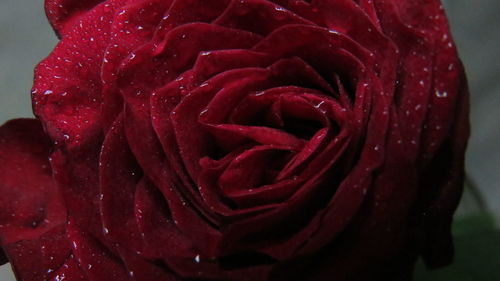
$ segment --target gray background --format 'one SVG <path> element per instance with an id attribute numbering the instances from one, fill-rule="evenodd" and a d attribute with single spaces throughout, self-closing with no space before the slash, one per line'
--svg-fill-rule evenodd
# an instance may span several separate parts
<path id="1" fill-rule="evenodd" d="M 471 92 L 471 109 L 472 133 L 467 158 L 467 166 L 468 174 L 478 186 L 486 201 L 487 207 L 496 214 L 497 226 L 500 225 L 500 153 L 498 148 L 500 140 L 500 70 L 500 0 L 449 0 L 445 4 L 456 42 L 468 73 Z M 34 65 L 50 53 L 57 41 L 44 15 L 42 0 L 0 0 L 0 124 L 11 118 L 32 116 L 30 101 L 30 88 L 32 84 Z M 0 281 L 15 281 L 8 264 L 0 268 Z M 458 215 L 466 213 L 471 204 L 465 201 Z"/>

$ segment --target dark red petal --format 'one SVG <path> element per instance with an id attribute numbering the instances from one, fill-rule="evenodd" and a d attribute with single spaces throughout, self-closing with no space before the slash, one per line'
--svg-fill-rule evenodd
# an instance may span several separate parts
<path id="1" fill-rule="evenodd" d="M 381 166 L 384 160 L 385 146 L 386 139 L 389 128 L 389 116 L 387 113 L 389 109 L 389 104 L 383 93 L 380 91 L 373 92 L 374 98 L 366 134 L 366 139 L 359 159 L 348 175 L 341 184 L 327 207 L 324 211 L 321 219 L 326 227 L 321 227 L 308 241 L 301 251 L 305 252 L 316 251 L 330 241 L 345 227 L 347 222 L 359 211 L 359 207 L 363 201 L 368 190 L 366 184 L 372 181 L 374 171 Z"/>
<path id="2" fill-rule="evenodd" d="M 375 6 L 374 1 L 370 0 L 360 0 L 356 2 L 358 2 L 358 6 L 369 16 L 375 26 L 376 25 L 380 30 L 380 23 L 378 18 L 377 13 Z"/>
<path id="3" fill-rule="evenodd" d="M 366 199 L 351 224 L 337 242 L 336 251 L 325 255 L 326 262 L 332 266 L 328 269 L 322 264 L 311 274 L 317 278 L 334 272 L 343 280 L 352 276 L 365 280 L 374 275 L 379 275 L 381 270 L 386 270 L 386 276 L 392 276 L 399 271 L 408 271 L 415 258 L 414 248 L 418 243 L 410 240 L 412 230 L 409 226 L 412 221 L 409 217 L 417 194 L 417 177 L 416 168 L 408 158 L 403 145 L 399 142 L 401 135 L 395 112 L 393 110 L 390 115 L 392 121 L 387 133 L 387 138 L 384 150 L 385 157 L 379 173 L 374 176 L 372 182 L 368 182 Z M 398 267 L 389 268 L 387 264 L 393 264 Z M 367 257 L 359 260 L 360 256 Z M 335 243 L 329 246 L 334 247 Z"/>
<path id="4" fill-rule="evenodd" d="M 377 62 L 374 66 L 374 69 L 382 80 L 387 92 L 392 93 L 394 79 L 396 74 L 395 69 L 397 61 L 397 51 L 394 45 L 382 32 L 377 23 L 352 0 L 317 0 L 312 2 L 312 9 L 318 10 L 321 16 L 329 30 L 338 32 L 353 40 L 368 50 L 371 54 L 373 59 Z M 372 6 L 373 4 L 365 4 L 361 6 Z M 382 15 L 388 12 L 383 10 Z"/>
<path id="5" fill-rule="evenodd" d="M 290 11 L 284 8 L 274 4 L 269 1 L 261 0 L 242 0 L 240 1 L 232 1 L 228 7 L 220 17 L 216 19 L 213 23 L 219 25 L 248 31 L 265 36 L 274 30 L 282 26 L 292 24 L 315 24 L 302 18 Z"/>
<path id="6" fill-rule="evenodd" d="M 180 281 L 181 279 L 174 274 L 168 271 L 160 266 L 155 265 L 154 263 L 144 259 L 144 258 L 125 249 L 120 249 L 120 254 L 124 261 L 127 267 L 129 276 L 131 280 L 138 281 Z"/>
<path id="7" fill-rule="evenodd" d="M 333 96 L 337 95 L 332 87 L 331 80 L 332 77 L 324 76 L 324 77 L 313 67 L 299 57 L 293 57 L 289 59 L 281 59 L 269 67 L 273 74 L 279 77 L 285 81 L 289 81 L 290 85 L 294 85 L 306 88 L 316 89 L 323 92 L 321 94 L 330 94 Z"/>
<path id="8" fill-rule="evenodd" d="M 210 23 L 222 13 L 227 7 L 230 0 L 214 0 L 209 3 L 204 1 L 194 0 L 173 0 L 170 8 L 160 24 L 159 24 L 155 42 L 160 45 L 160 48 L 164 48 L 164 40 L 167 33 L 172 29 L 181 25 L 196 22 Z"/>
<path id="9" fill-rule="evenodd" d="M 142 180 L 137 187 L 135 199 L 135 207 L 136 219 L 144 241 L 145 247 L 145 256 L 151 256 L 158 259 L 163 259 L 168 262 L 172 260 L 181 259 L 192 258 L 199 254 L 188 236 L 184 235 L 177 227 L 164 195 L 147 180 Z"/>
<path id="10" fill-rule="evenodd" d="M 78 226 L 83 228 L 96 237 L 102 238 L 103 232 L 98 204 L 99 194 L 98 164 L 99 158 L 99 146 L 87 146 L 82 151 L 70 153 L 61 149 L 55 150 L 51 157 L 51 162 L 53 169 L 53 175 L 61 189 L 65 201 L 69 219 L 74 221 Z"/>
<path id="11" fill-rule="evenodd" d="M 348 139 L 341 138 L 331 144 L 326 154 L 329 160 L 323 162 L 324 165 L 312 176 L 305 177 L 303 179 L 299 176 L 293 180 L 298 182 L 305 181 L 295 193 L 278 207 L 269 212 L 243 220 L 236 222 L 227 229 L 224 233 L 227 240 L 225 246 L 229 247 L 248 247 L 255 249 L 279 259 L 288 257 L 307 239 L 307 235 L 298 239 L 290 239 L 290 235 L 306 226 L 304 232 L 309 232 L 312 228 L 308 226 L 308 222 L 320 206 L 318 202 L 328 198 L 336 189 L 333 182 L 327 181 L 331 178 L 326 174 L 344 153 L 348 143 Z M 290 241 L 287 246 L 283 246 L 282 248 L 273 246 L 289 241 Z M 280 229 L 275 233 L 268 229 Z M 268 245 L 269 241 L 273 241 L 275 243 Z M 278 239 L 279 243 L 273 240 Z"/>
<path id="12" fill-rule="evenodd" d="M 39 117 L 51 138 L 60 143 L 65 143 L 71 146 L 78 146 L 85 142 L 91 141 L 99 134 L 101 126 L 99 122 L 100 107 L 102 99 L 102 88 L 100 74 L 104 53 L 109 42 L 111 23 L 117 9 L 124 5 L 125 0 L 111 0 L 94 8 L 79 19 L 77 23 L 68 27 L 64 37 L 48 58 L 42 61 L 35 70 L 35 80 L 32 93 L 33 106 L 35 114 Z"/>
<path id="13" fill-rule="evenodd" d="M 168 32 L 164 39 L 166 47 L 160 47 L 152 43 L 144 46 L 132 53 L 123 63 L 120 69 L 119 76 L 119 85 L 124 96 L 128 103 L 143 103 L 143 100 L 148 99 L 152 91 L 165 85 L 175 79 L 182 73 L 192 68 L 200 52 L 223 49 L 244 49 L 252 47 L 260 40 L 260 36 L 248 32 L 226 28 L 214 25 L 196 22 L 183 25 L 175 28 Z M 214 38 L 218 40 L 206 40 L 207 37 Z"/>
<path id="14" fill-rule="evenodd" d="M 191 206 L 186 204 L 185 191 L 173 187 L 181 187 L 182 185 L 173 173 L 162 152 L 161 144 L 159 143 L 149 122 L 138 122 L 139 118 L 131 115 L 128 111 L 125 115 L 125 126 L 126 134 L 131 149 L 134 155 L 141 167 L 154 184 L 159 188 L 166 198 L 173 217 L 177 225 L 183 233 L 196 240 L 201 248 L 202 246 L 207 251 L 211 251 L 212 247 L 216 247 L 216 243 L 205 243 L 206 239 L 216 239 L 217 233 L 209 224 L 205 219 L 211 220 L 203 210 L 193 210 Z M 201 214 L 196 212 L 201 211 Z"/>
<path id="15" fill-rule="evenodd" d="M 229 124 L 222 124 L 220 125 L 216 125 L 210 126 L 208 130 L 218 139 L 222 140 L 227 139 L 236 139 L 241 141 L 241 139 L 250 140 L 263 145 L 268 145 L 283 146 L 288 148 L 293 151 L 298 151 L 305 145 L 305 141 L 298 138 L 293 135 L 278 129 L 256 126 L 244 126 Z"/>
<path id="16" fill-rule="evenodd" d="M 184 98 L 171 114 L 171 117 L 180 151 L 182 157 L 185 165 L 192 178 L 196 179 L 200 169 L 198 161 L 205 156 L 210 155 L 213 145 L 211 137 L 198 120 L 200 114 L 210 101 L 213 106 L 213 113 L 207 110 L 204 116 L 210 120 L 211 115 L 219 119 L 230 111 L 231 105 L 237 103 L 247 91 L 244 87 L 255 87 L 269 78 L 269 73 L 263 69 L 251 68 L 246 68 L 237 70 L 224 72 L 210 80 L 205 87 L 200 87 Z M 216 103 L 216 100 L 211 98 L 215 95 L 220 99 L 222 103 Z"/>
<path id="17" fill-rule="evenodd" d="M 63 36 L 65 35 L 65 28 L 68 22 L 75 21 L 75 19 L 91 10 L 95 6 L 102 2 L 105 2 L 105 0 L 45 0 L 45 11 L 48 18 L 52 26 L 58 35 Z"/>
<path id="18" fill-rule="evenodd" d="M 425 230 L 425 246 L 423 250 L 423 256 L 428 266 L 433 267 L 437 267 L 445 265 L 451 262 L 453 254 L 453 247 L 451 233 L 451 226 L 453 218 L 453 213 L 457 207 L 460 200 L 461 191 L 463 187 L 464 173 L 464 152 L 467 145 L 467 141 L 470 131 L 468 118 L 469 110 L 469 94 L 464 72 L 461 72 L 461 83 L 457 94 L 458 100 L 454 110 L 454 122 L 450 130 L 449 137 L 444 141 L 427 168 L 422 177 L 424 179 L 421 186 L 421 197 L 424 203 L 424 211 L 422 212 Z"/>
<path id="19" fill-rule="evenodd" d="M 253 50 L 270 54 L 278 58 L 291 57 L 296 56 L 300 58 L 315 69 L 322 76 L 333 81 L 335 75 L 339 75 L 353 89 L 358 82 L 363 81 L 365 69 L 370 69 L 373 64 L 373 58 L 368 50 L 346 36 L 334 31 L 314 26 L 300 25 L 288 25 L 277 29 L 256 45 Z M 290 38 L 297 38 L 291 42 Z"/>
<path id="20" fill-rule="evenodd" d="M 56 271 L 53 272 L 51 279 L 48 279 L 48 281 L 59 281 L 63 280 L 80 281 L 87 281 L 89 280 L 84 274 L 79 265 L 78 260 L 73 256 L 75 255 L 70 255 L 63 265 Z"/>
<path id="21" fill-rule="evenodd" d="M 222 51 L 204 52 L 198 57 L 192 71 L 187 72 L 177 79 L 159 90 L 153 93 L 151 97 L 151 112 L 152 122 L 157 135 L 162 145 L 166 156 L 171 166 L 180 177 L 187 190 L 194 191 L 192 180 L 188 176 L 183 166 L 181 157 L 178 150 L 171 119 L 168 114 L 175 108 L 187 91 L 195 88 L 207 79 L 221 72 L 236 68 L 248 66 L 258 66 L 267 64 L 269 59 L 266 55 L 260 53 L 243 50 L 220 50 Z M 203 83 L 200 87 L 204 87 Z"/>
<path id="22" fill-rule="evenodd" d="M 99 163 L 100 187 L 100 209 L 103 228 L 106 236 L 117 243 L 134 251 L 141 251 L 143 247 L 135 216 L 135 199 L 136 187 L 143 176 L 141 170 L 128 146 L 123 126 L 123 116 L 120 115 L 109 130 L 102 147 Z M 123 231 L 124 227 L 128 231 Z"/>
<path id="23" fill-rule="evenodd" d="M 90 233 L 80 228 L 74 223 L 76 222 L 70 220 L 67 225 L 67 234 L 72 246 L 72 251 L 79 263 L 82 270 L 89 280 L 106 280 L 129 281 L 131 280 L 122 261 L 112 253 L 106 245 L 104 245 Z"/>
<path id="24" fill-rule="evenodd" d="M 158 28 L 158 24 L 162 19 L 166 10 L 170 7 L 171 1 L 157 0 L 142 0 L 140 1 L 132 1 L 120 9 L 115 16 L 111 28 L 110 41 L 106 48 L 101 71 L 101 76 L 103 87 L 102 92 L 103 98 L 102 111 L 102 119 L 103 125 L 106 129 L 113 123 L 117 115 L 122 111 L 123 105 L 123 101 L 119 90 L 117 87 L 117 72 L 123 60 L 132 52 L 144 44 L 149 43 Z"/>
<path id="25" fill-rule="evenodd" d="M 124 83 L 121 88 L 128 106 L 125 116 L 125 126 L 131 149 L 148 176 L 157 184 L 165 187 L 170 184 L 161 183 L 160 169 L 169 170 L 167 163 L 159 164 L 165 161 L 164 156 L 158 153 L 162 151 L 151 125 L 151 118 L 149 114 L 149 99 L 151 95 L 151 91 L 174 78 L 194 64 L 199 52 L 222 48 L 246 48 L 255 44 L 259 37 L 250 33 L 199 23 L 192 23 L 170 30 L 166 38 L 169 45 L 180 47 L 177 49 L 167 48 L 164 53 L 154 55 L 154 46 L 145 47 L 139 50 L 124 63 L 120 80 Z M 222 40 L 207 40 L 203 39 L 209 34 Z M 153 69 L 155 73 L 147 73 Z M 140 62 L 140 68 L 135 64 Z M 188 36 L 191 40 L 184 40 Z M 163 62 L 158 65 L 158 61 Z M 186 51 L 188 47 L 190 51 Z M 156 81 L 148 81 L 152 79 Z"/>
<path id="26" fill-rule="evenodd" d="M 2 245 L 6 245 L 20 241 L 36 239 L 41 235 L 66 221 L 66 211 L 59 190 L 52 177 L 52 172 L 49 161 L 49 155 L 51 148 L 51 142 L 45 134 L 39 121 L 32 119 L 17 119 L 7 123 L 0 128 L 0 163 L 2 167 L 0 171 L 0 191 L 2 195 L 0 199 L 0 236 Z"/>
<path id="27" fill-rule="evenodd" d="M 322 152 L 319 150 L 325 147 L 327 141 L 328 129 L 323 128 L 314 135 L 309 142 L 307 142 L 304 146 L 287 164 L 280 172 L 275 179 L 279 180 L 287 178 L 298 172 L 297 169 L 305 164 L 310 161 L 312 156 Z"/>
<path id="28" fill-rule="evenodd" d="M 59 272 L 64 271 L 70 274 L 80 275 L 81 271 L 77 268 L 65 270 L 66 261 L 71 254 L 71 246 L 66 236 L 65 225 L 61 224 L 54 227 L 37 237 L 30 239 L 22 240 L 3 246 L 8 256 L 16 276 L 20 280 L 32 281 L 47 280 L 52 280 Z"/>
<path id="29" fill-rule="evenodd" d="M 221 50 L 207 51 L 200 53 L 193 67 L 193 81 L 190 82 L 194 84 L 193 86 L 199 86 L 203 82 L 222 72 L 233 69 L 251 67 L 264 67 L 271 64 L 273 61 L 269 55 L 244 49 L 228 49 L 226 50 Z"/>
<path id="30" fill-rule="evenodd" d="M 183 94 L 184 89 L 189 88 L 189 82 L 192 72 L 189 71 L 179 78 L 187 77 L 184 79 L 177 79 L 158 91 L 153 93 L 151 99 L 151 106 L 152 122 L 157 136 L 163 148 L 169 168 L 167 171 L 178 183 L 182 192 L 188 201 L 192 202 L 194 208 L 201 210 L 206 215 L 208 210 L 204 205 L 193 180 L 189 176 L 185 168 L 180 154 L 177 148 L 178 147 L 169 113 L 177 106 Z M 211 216 L 211 220 L 215 222 L 218 218 Z"/>
<path id="31" fill-rule="evenodd" d="M 315 252 L 323 246 L 327 244 L 342 231 L 359 211 L 359 207 L 365 199 L 370 186 L 373 171 L 382 165 L 386 130 L 388 123 L 388 115 L 383 113 L 388 110 L 387 102 L 380 91 L 372 93 L 378 97 L 373 107 L 366 140 L 363 151 L 355 166 L 349 170 L 347 176 L 342 181 L 329 201 L 325 209 L 320 211 L 299 231 L 290 238 L 281 243 L 269 246 L 264 251 L 276 258 L 285 259 L 297 254 L 302 254 Z M 308 176 L 322 183 L 320 177 L 326 172 L 316 173 L 315 165 L 322 165 L 317 167 L 323 167 L 325 163 L 330 163 L 323 169 L 328 169 L 341 155 L 345 156 L 354 152 L 341 148 L 333 158 L 328 151 L 333 149 L 328 147 L 314 159 L 316 163 L 307 167 L 305 173 L 314 173 Z M 304 187 L 293 197 L 298 200 L 309 196 L 314 189 Z M 351 139 L 350 144 L 351 149 L 360 143 Z M 345 161 L 339 165 L 346 165 L 350 161 Z M 347 133 L 352 139 L 351 132 Z"/>
<path id="32" fill-rule="evenodd" d="M 255 189 L 244 190 L 226 193 L 226 196 L 233 201 L 240 207 L 247 208 L 261 206 L 278 207 L 281 203 L 285 201 L 302 186 L 303 182 L 295 178 L 285 180 L 269 185 L 261 186 Z"/>
<path id="33" fill-rule="evenodd" d="M 289 151 L 291 148 L 286 146 L 270 145 L 263 145 L 261 146 L 257 146 L 243 152 L 231 161 L 221 174 L 218 180 L 218 185 L 224 194 L 247 190 L 255 188 L 260 188 L 265 182 L 265 175 L 272 163 L 279 155 Z"/>
<path id="34" fill-rule="evenodd" d="M 173 260 L 195 257 L 196 252 L 188 238 L 179 231 L 173 221 L 168 205 L 160 205 L 163 195 L 153 189 L 143 175 L 128 146 L 123 126 L 123 120 L 119 117 L 109 131 L 103 146 L 100 163 L 101 189 L 102 194 L 101 201 L 101 207 L 102 221 L 106 236 L 114 241 L 119 246 L 119 252 L 125 254 L 124 260 L 127 264 L 127 257 L 136 259 L 132 253 L 164 259 L 169 263 Z M 128 264 L 131 271 L 137 271 L 133 264 Z M 153 193 L 159 198 L 152 198 Z M 122 231 L 124 226 L 128 231 Z"/>
<path id="35" fill-rule="evenodd" d="M 211 210 L 224 217 L 223 218 L 222 222 L 231 222 L 260 213 L 273 208 L 277 205 L 276 204 L 260 205 L 239 209 L 235 207 L 233 203 L 228 200 L 223 193 L 219 185 L 218 181 L 221 175 L 228 166 L 242 151 L 233 152 L 220 160 L 213 160 L 207 157 L 200 160 L 200 165 L 202 169 L 197 181 L 199 191 L 205 201 L 205 204 L 209 206 Z"/>

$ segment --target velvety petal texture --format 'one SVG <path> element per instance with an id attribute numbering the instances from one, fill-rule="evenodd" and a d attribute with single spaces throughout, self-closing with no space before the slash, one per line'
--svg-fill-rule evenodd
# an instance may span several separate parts
<path id="1" fill-rule="evenodd" d="M 61 40 L 52 53 L 36 67 L 32 98 L 36 120 L 13 120 L 0 127 L 0 247 L 0 262 L 10 261 L 19 280 L 118 281 L 178 281 L 187 280 L 262 281 L 410 281 L 415 261 L 421 256 L 429 267 L 444 266 L 452 261 L 453 249 L 450 225 L 461 194 L 464 172 L 464 153 L 469 133 L 467 82 L 439 0 L 275 0 L 45 0 L 47 17 Z"/>

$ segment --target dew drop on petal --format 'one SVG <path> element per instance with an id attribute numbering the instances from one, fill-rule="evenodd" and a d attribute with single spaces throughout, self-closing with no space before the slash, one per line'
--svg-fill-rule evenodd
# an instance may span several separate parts
<path id="1" fill-rule="evenodd" d="M 444 98 L 447 97 L 448 93 L 445 91 L 436 90 L 435 93 L 436 96 L 440 98 Z"/>

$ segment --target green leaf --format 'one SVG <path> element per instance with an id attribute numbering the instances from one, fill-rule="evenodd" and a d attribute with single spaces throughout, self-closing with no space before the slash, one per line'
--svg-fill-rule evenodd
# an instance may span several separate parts
<path id="1" fill-rule="evenodd" d="M 444 268 L 430 271 L 420 262 L 417 266 L 414 281 L 487 281 L 500 280 L 500 231 L 495 228 L 493 216 L 484 213 L 480 214 L 470 215 L 455 222 L 453 231 L 454 235 L 455 249 L 455 260 L 453 264 Z"/>

